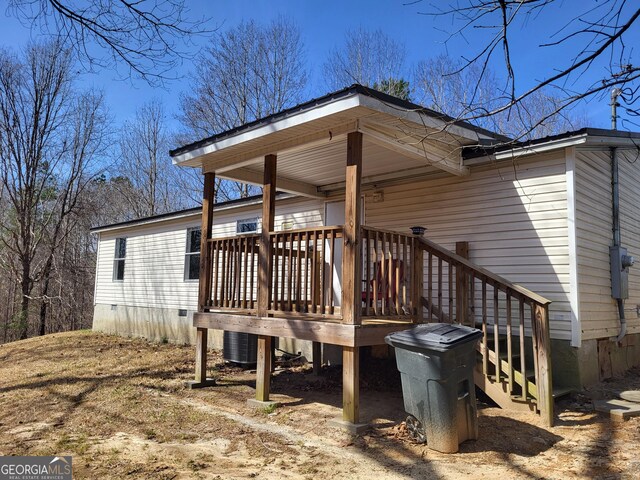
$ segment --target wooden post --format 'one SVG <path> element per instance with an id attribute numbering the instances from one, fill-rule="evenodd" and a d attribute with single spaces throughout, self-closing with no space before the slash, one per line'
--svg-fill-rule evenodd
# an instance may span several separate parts
<path id="1" fill-rule="evenodd" d="M 361 293 L 362 289 L 361 280 L 360 224 L 361 212 L 361 187 L 362 165 L 362 133 L 358 132 L 348 133 L 347 150 L 346 185 L 345 208 L 344 243 L 342 266 L 342 279 L 343 283 L 342 300 L 342 314 L 344 323 L 361 324 Z"/>
<path id="2" fill-rule="evenodd" d="M 547 426 L 553 426 L 554 420 L 554 409 L 553 388 L 551 364 L 551 346 L 548 315 L 548 305 L 544 305 L 536 304 L 533 310 L 535 314 L 532 319 L 534 351 L 537 361 L 535 366 L 536 370 L 536 384 L 538 392 L 538 405 L 541 417 Z"/>
<path id="3" fill-rule="evenodd" d="M 275 219 L 276 170 L 276 155 L 266 155 L 264 162 L 264 178 L 263 191 L 262 226 L 259 253 L 258 286 L 258 316 L 266 316 L 270 301 L 272 278 L 271 263 L 272 251 L 270 237 L 270 232 L 274 229 Z"/>
<path id="4" fill-rule="evenodd" d="M 419 238 L 414 238 L 412 251 L 413 253 L 412 284 L 411 288 L 412 298 L 412 312 L 414 316 L 413 321 L 415 323 L 423 323 L 423 308 L 422 299 L 424 291 L 424 252 L 421 246 Z"/>
<path id="5" fill-rule="evenodd" d="M 343 284 L 341 309 L 344 324 L 361 324 L 362 300 L 360 235 L 362 158 L 363 140 L 362 133 L 358 132 L 348 133 L 347 148 L 344 241 L 342 268 L 342 276 Z M 343 347 L 343 420 L 356 425 L 359 421 L 359 347 Z"/>
<path id="6" fill-rule="evenodd" d="M 206 376 L 207 362 L 207 351 L 208 329 L 204 328 L 197 328 L 196 345 L 196 359 L 195 382 L 198 384 L 205 384 L 207 380 Z"/>
<path id="7" fill-rule="evenodd" d="M 322 342 L 312 342 L 312 354 L 313 358 L 312 362 L 313 366 L 313 375 L 319 375 L 321 370 L 322 362 Z"/>
<path id="8" fill-rule="evenodd" d="M 272 287 L 272 274 L 271 267 L 272 252 L 270 236 L 270 232 L 274 230 L 275 216 L 276 172 L 276 155 L 266 155 L 264 161 L 263 207 L 262 212 L 262 227 L 259 254 L 258 285 L 258 316 L 265 317 L 268 311 Z M 256 390 L 256 400 L 263 402 L 269 401 L 270 388 L 272 337 L 261 335 L 258 339 Z"/>
<path id="9" fill-rule="evenodd" d="M 215 194 L 215 173 L 205 173 L 204 178 L 204 187 L 202 205 L 201 234 L 199 277 L 199 311 L 203 312 L 210 302 L 211 294 L 212 270 L 212 263 L 209 255 L 210 251 L 208 247 L 208 239 L 211 238 L 213 219 L 214 200 Z"/>
<path id="10" fill-rule="evenodd" d="M 202 312 L 208 309 L 211 301 L 212 273 L 212 262 L 208 241 L 211 237 L 213 220 L 213 214 L 215 195 L 215 173 L 210 172 L 204 174 L 204 185 L 202 205 L 201 234 L 199 278 L 198 310 Z M 200 388 L 216 384 L 215 380 L 206 378 L 208 332 L 207 328 L 197 328 L 196 341 L 196 358 L 195 381 L 186 383 L 191 388 Z"/>
<path id="11" fill-rule="evenodd" d="M 345 347 L 343 349 L 343 421 L 353 424 L 359 423 L 359 347 Z"/>
<path id="12" fill-rule="evenodd" d="M 269 402 L 270 389 L 271 363 L 272 337 L 260 335 L 257 340 L 258 347 L 257 360 L 256 393 L 256 400 L 263 402 Z"/>
<path id="13" fill-rule="evenodd" d="M 469 293 L 469 280 L 462 266 L 456 266 L 456 315 L 458 324 L 468 325 L 468 309 L 469 301 L 468 297 Z M 469 253 L 469 245 L 467 241 L 456 242 L 456 253 L 466 259 L 468 259 Z"/>

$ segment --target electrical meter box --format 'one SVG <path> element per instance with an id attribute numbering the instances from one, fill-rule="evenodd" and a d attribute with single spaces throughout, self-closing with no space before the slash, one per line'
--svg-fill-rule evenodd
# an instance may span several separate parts
<path id="1" fill-rule="evenodd" d="M 610 249 L 611 273 L 611 279 L 612 297 L 616 299 L 627 299 L 629 295 L 628 292 L 628 281 L 629 269 L 635 262 L 634 257 L 629 256 L 626 248 L 619 246 L 612 246 Z"/>

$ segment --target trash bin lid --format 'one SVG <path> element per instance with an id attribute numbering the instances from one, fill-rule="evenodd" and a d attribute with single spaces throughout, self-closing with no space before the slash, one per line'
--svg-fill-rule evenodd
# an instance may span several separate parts
<path id="1" fill-rule="evenodd" d="M 390 334 L 385 337 L 385 341 L 392 346 L 397 347 L 408 346 L 443 351 L 452 349 L 461 344 L 478 339 L 483 334 L 480 330 L 466 326 L 441 323 L 435 323 L 416 326 L 410 329 Z"/>

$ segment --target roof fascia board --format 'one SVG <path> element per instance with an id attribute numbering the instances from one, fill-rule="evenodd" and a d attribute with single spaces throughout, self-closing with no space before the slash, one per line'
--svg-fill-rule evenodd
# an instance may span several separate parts
<path id="1" fill-rule="evenodd" d="M 186 213 L 179 215 L 166 217 L 155 219 L 137 221 L 133 220 L 129 223 L 114 226 L 96 227 L 95 229 L 91 229 L 91 233 L 100 233 L 118 231 L 143 227 L 150 225 L 173 222 L 177 221 L 190 219 L 191 216 L 195 220 L 201 219 L 201 211 L 197 211 L 195 212 Z"/>
<path id="2" fill-rule="evenodd" d="M 627 147 L 635 149 L 640 146 L 640 139 L 634 139 L 626 137 L 622 137 L 601 135 L 589 135 L 587 139 L 586 146 L 603 147 Z"/>
<path id="3" fill-rule="evenodd" d="M 90 229 L 90 233 L 100 233 L 135 228 L 161 223 L 187 219 L 194 216 L 194 219 L 200 219 L 202 214 L 201 208 L 196 211 L 167 216 L 160 218 L 150 218 L 146 220 L 134 220 L 121 224 L 117 224 L 112 226 L 96 227 Z M 214 214 L 224 211 L 238 209 L 262 204 L 262 198 L 257 198 L 249 201 L 227 205 L 214 206 Z M 286 200 L 298 197 L 299 196 L 289 193 L 277 195 L 276 201 Z"/>
<path id="4" fill-rule="evenodd" d="M 570 138 L 560 139 L 537 145 L 532 145 L 520 147 L 516 147 L 511 149 L 499 152 L 491 153 L 483 157 L 478 157 L 464 160 L 463 164 L 467 166 L 473 166 L 483 164 L 492 161 L 510 160 L 524 156 L 548 152 L 554 150 L 567 148 L 573 146 L 581 145 L 587 143 L 587 133 L 582 135 Z"/>
<path id="5" fill-rule="evenodd" d="M 348 97 L 335 100 L 325 105 L 307 110 L 282 119 L 242 133 L 218 141 L 175 156 L 172 162 L 177 165 L 186 165 L 191 161 L 200 157 L 270 134 L 316 120 L 334 114 L 343 112 L 360 106 L 364 96 L 358 93 Z"/>

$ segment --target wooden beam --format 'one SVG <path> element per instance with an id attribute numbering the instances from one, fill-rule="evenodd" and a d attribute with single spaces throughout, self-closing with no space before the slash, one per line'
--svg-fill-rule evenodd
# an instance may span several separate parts
<path id="1" fill-rule="evenodd" d="M 193 326 L 199 328 L 206 328 L 248 333 L 265 336 L 285 337 L 344 346 L 357 347 L 384 344 L 384 338 L 387 334 L 410 328 L 411 324 L 407 322 L 393 321 L 371 325 L 349 325 L 335 321 L 321 320 L 302 316 L 294 317 L 266 317 L 216 312 L 203 312 L 193 314 Z"/>
<path id="2" fill-rule="evenodd" d="M 348 135 L 347 142 L 347 155 L 346 178 L 344 242 L 342 265 L 342 278 L 343 284 L 341 308 L 344 322 L 350 324 L 361 324 L 361 293 L 362 289 L 361 280 L 361 245 L 360 240 L 361 196 L 362 160 L 363 149 L 362 133 L 354 132 Z"/>
<path id="3" fill-rule="evenodd" d="M 457 159 L 449 159 L 445 157 L 429 151 L 426 146 L 416 139 L 416 143 L 422 146 L 422 148 L 406 143 L 400 142 L 391 136 L 361 124 L 359 130 L 367 135 L 367 138 L 379 145 L 406 156 L 425 162 L 435 167 L 458 176 L 469 175 L 469 169 L 463 165 L 459 153 Z"/>
<path id="4" fill-rule="evenodd" d="M 199 279 L 199 290 L 198 303 L 199 311 L 203 311 L 204 307 L 209 304 L 211 295 L 212 267 L 212 263 L 209 254 L 208 244 L 207 240 L 211 237 L 213 221 L 213 215 L 215 195 L 215 173 L 208 173 L 204 175 L 204 186 L 202 204 L 201 235 L 200 252 Z"/>
<path id="5" fill-rule="evenodd" d="M 343 347 L 343 421 L 355 424 L 359 423 L 359 348 L 347 347 Z"/>
<path id="6" fill-rule="evenodd" d="M 274 229 L 275 219 L 276 171 L 277 155 L 266 155 L 264 161 L 263 200 L 262 223 L 261 240 L 259 252 L 258 285 L 258 315 L 266 317 L 269 306 L 271 291 L 271 259 L 272 247 L 269 233 Z M 268 401 L 270 392 L 271 358 L 272 333 L 268 331 L 268 335 L 259 335 L 258 340 L 256 383 L 256 400 L 261 401 Z"/>
<path id="7" fill-rule="evenodd" d="M 279 192 L 280 191 L 297 194 L 303 196 L 313 198 L 326 198 L 326 194 L 318 191 L 318 187 L 308 183 L 283 177 L 278 177 L 277 182 Z M 239 169 L 229 170 L 218 174 L 218 178 L 222 178 L 262 186 L 264 178 L 263 173 L 258 171 L 247 168 L 237 168 Z"/>

